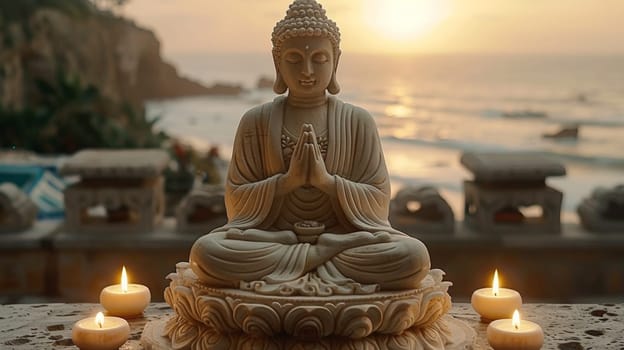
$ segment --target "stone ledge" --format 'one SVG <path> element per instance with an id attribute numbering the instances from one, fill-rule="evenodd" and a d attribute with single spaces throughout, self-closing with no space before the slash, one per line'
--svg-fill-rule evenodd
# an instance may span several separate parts
<path id="1" fill-rule="evenodd" d="M 585 349 L 618 350 L 624 348 L 624 304 L 525 304 L 521 310 L 523 318 L 536 322 L 542 326 L 545 334 L 544 349 Z M 13 305 L 0 305 L 0 347 L 4 349 L 65 349 L 73 344 L 71 340 L 71 329 L 75 322 L 102 310 L 101 306 L 94 304 L 17 304 Z M 136 350 L 143 349 L 140 343 L 140 337 L 147 322 L 167 319 L 174 313 L 165 303 L 152 303 L 145 312 L 144 317 L 130 320 L 131 331 L 130 340 L 119 349 L 126 350 Z M 454 304 L 450 312 L 452 316 L 465 322 L 477 332 L 475 350 L 490 350 L 485 336 L 487 325 L 479 322 L 479 318 L 469 304 Z"/>

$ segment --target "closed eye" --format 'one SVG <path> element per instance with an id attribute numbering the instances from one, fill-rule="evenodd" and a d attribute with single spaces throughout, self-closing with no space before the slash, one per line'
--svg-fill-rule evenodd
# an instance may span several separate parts
<path id="1" fill-rule="evenodd" d="M 303 59 L 301 55 L 297 53 L 291 52 L 292 53 L 287 53 L 285 57 L 285 61 L 288 63 L 295 64 L 301 62 L 302 60 Z"/>
<path id="2" fill-rule="evenodd" d="M 323 53 L 317 53 L 313 55 L 313 61 L 316 63 L 326 63 L 329 59 L 327 54 Z"/>

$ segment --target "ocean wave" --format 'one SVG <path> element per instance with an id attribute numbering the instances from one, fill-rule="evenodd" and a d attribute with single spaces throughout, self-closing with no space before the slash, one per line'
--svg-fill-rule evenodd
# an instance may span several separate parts
<path id="1" fill-rule="evenodd" d="M 606 128 L 620 127 L 624 127 L 624 116 L 619 117 L 615 117 L 607 119 L 586 119 L 574 118 L 552 117 L 548 117 L 547 120 L 552 123 L 561 124 L 574 124 L 580 126 L 607 127 Z"/>
<path id="2" fill-rule="evenodd" d="M 391 142 L 442 149 L 447 149 L 465 152 L 525 152 L 557 159 L 564 161 L 569 161 L 593 165 L 612 167 L 624 168 L 624 158 L 604 155 L 597 156 L 577 154 L 559 151 L 543 149 L 529 149 L 515 148 L 493 143 L 478 142 L 467 140 L 441 139 L 437 140 L 417 139 L 409 139 L 392 136 L 385 136 L 381 138 Z"/>

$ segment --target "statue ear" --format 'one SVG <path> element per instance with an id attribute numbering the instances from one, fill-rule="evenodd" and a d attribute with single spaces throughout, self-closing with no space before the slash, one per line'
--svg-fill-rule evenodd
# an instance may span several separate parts
<path id="1" fill-rule="evenodd" d="M 282 94 L 286 92 L 287 90 L 287 86 L 283 79 L 279 70 L 277 62 L 274 61 L 276 76 L 275 81 L 273 87 L 274 92 L 278 94 Z"/>
<path id="2" fill-rule="evenodd" d="M 327 88 L 328 92 L 334 95 L 338 94 L 340 91 L 340 86 L 337 81 L 336 74 L 337 69 L 341 52 L 339 50 L 336 55 L 336 57 L 333 71 L 331 79 L 329 84 Z"/>

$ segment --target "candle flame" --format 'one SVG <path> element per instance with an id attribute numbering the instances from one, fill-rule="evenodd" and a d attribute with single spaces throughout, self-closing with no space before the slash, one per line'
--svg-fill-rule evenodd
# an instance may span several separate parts
<path id="1" fill-rule="evenodd" d="M 95 318 L 95 321 L 99 328 L 103 328 L 104 322 L 104 316 L 102 312 L 98 312 Z"/>
<path id="2" fill-rule="evenodd" d="M 126 270 L 124 265 L 122 268 L 121 282 L 121 286 L 122 292 L 127 293 L 128 291 L 128 282 Z"/>
<path id="3" fill-rule="evenodd" d="M 512 319 L 512 324 L 516 330 L 518 330 L 520 326 L 520 316 L 518 310 L 516 309 L 513 314 Z"/>
<path id="4" fill-rule="evenodd" d="M 493 293 L 494 296 L 498 296 L 499 292 L 499 282 L 497 269 L 496 269 L 494 274 L 493 281 L 492 285 L 493 285 L 492 289 Z"/>

